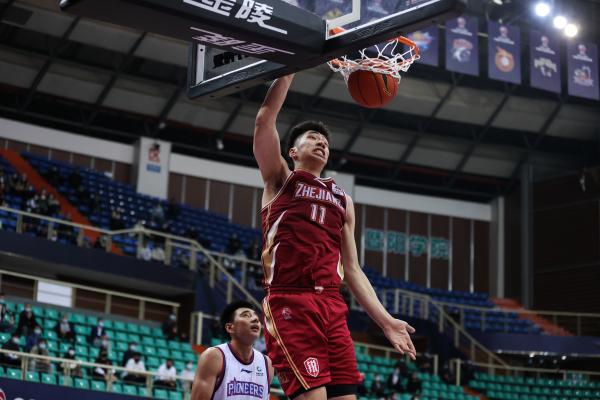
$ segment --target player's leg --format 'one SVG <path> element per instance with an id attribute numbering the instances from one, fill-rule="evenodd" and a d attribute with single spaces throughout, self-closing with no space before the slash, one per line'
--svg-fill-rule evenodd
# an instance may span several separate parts
<path id="1" fill-rule="evenodd" d="M 327 398 L 327 392 L 325 388 L 326 387 L 320 387 L 296 396 L 291 396 L 291 399 L 296 400 L 326 400 Z"/>

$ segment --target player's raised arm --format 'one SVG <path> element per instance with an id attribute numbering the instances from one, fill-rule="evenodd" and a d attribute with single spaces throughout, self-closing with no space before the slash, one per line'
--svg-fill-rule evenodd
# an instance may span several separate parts
<path id="1" fill-rule="evenodd" d="M 344 269 L 345 280 L 352 293 L 359 303 L 377 325 L 381 328 L 388 339 L 395 349 L 402 354 L 407 354 L 414 360 L 416 357 L 416 351 L 409 334 L 415 332 L 414 328 L 403 321 L 393 318 L 380 302 L 372 286 L 362 270 L 359 263 L 354 235 L 355 221 L 354 205 L 350 196 L 346 196 L 347 201 L 346 220 L 342 232 L 342 261 Z"/>
<path id="2" fill-rule="evenodd" d="M 216 383 L 223 366 L 223 354 L 216 348 L 209 348 L 200 355 L 197 370 L 192 387 L 191 400 L 209 400 L 212 398 Z"/>
<path id="3" fill-rule="evenodd" d="M 278 79 L 273 82 L 257 115 L 255 125 L 253 148 L 254 155 L 256 159 L 265 185 L 277 189 L 282 185 L 290 172 L 288 167 L 284 159 L 281 154 L 280 141 L 279 135 L 276 128 L 276 120 L 283 104 L 292 81 L 294 75 L 289 75 Z"/>

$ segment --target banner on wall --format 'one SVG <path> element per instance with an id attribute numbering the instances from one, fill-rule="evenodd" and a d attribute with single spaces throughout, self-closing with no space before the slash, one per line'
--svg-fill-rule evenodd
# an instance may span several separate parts
<path id="1" fill-rule="evenodd" d="M 136 144 L 136 171 L 136 188 L 139 193 L 166 199 L 168 192 L 169 164 L 171 149 L 171 143 L 143 137 Z"/>
<path id="2" fill-rule="evenodd" d="M 434 259 L 448 260 L 450 244 L 449 240 L 445 238 L 435 237 L 428 238 L 425 236 L 416 234 L 412 235 L 408 235 L 402 232 L 392 231 L 385 232 L 381 230 L 373 229 L 365 229 L 365 250 L 378 252 L 382 252 L 384 248 L 384 239 L 387 243 L 387 253 L 406 255 L 406 243 L 408 240 L 408 249 L 411 256 L 416 257 L 420 257 L 427 253 L 429 244 L 431 247 L 431 257 Z"/>
<path id="3" fill-rule="evenodd" d="M 420 59 L 416 62 L 423 64 L 437 67 L 439 64 L 439 30 L 436 25 L 425 29 L 416 31 L 409 34 L 408 38 L 416 44 L 420 51 Z"/>
<path id="4" fill-rule="evenodd" d="M 530 30 L 530 66 L 531 86 L 537 88 L 557 93 L 561 93 L 561 71 L 559 43 L 555 37 L 535 30 Z"/>
<path id="5" fill-rule="evenodd" d="M 475 17 L 461 16 L 457 18 L 446 21 L 446 67 L 448 70 L 466 74 L 475 75 L 479 75 L 478 38 L 478 19 Z"/>
<path id="6" fill-rule="evenodd" d="M 599 100 L 598 69 L 598 60 L 597 47 L 594 43 L 569 42 L 567 48 L 568 61 L 567 65 L 568 75 L 568 91 L 569 95 L 581 97 L 595 100 Z"/>
<path id="7" fill-rule="evenodd" d="M 490 21 L 488 24 L 488 70 L 489 78 L 517 84 L 521 84 L 521 67 L 520 44 L 520 32 L 519 28 Z"/>

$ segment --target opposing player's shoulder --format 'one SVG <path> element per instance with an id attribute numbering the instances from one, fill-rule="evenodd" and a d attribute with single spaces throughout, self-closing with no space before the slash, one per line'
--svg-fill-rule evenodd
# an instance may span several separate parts
<path id="1" fill-rule="evenodd" d="M 222 350 L 217 347 L 209 347 L 200 355 L 199 362 L 199 366 L 203 367 L 211 371 L 219 372 L 221 370 L 224 360 L 224 356 Z"/>

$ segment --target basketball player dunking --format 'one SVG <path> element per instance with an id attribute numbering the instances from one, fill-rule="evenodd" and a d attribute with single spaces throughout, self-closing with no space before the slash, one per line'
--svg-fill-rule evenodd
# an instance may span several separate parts
<path id="1" fill-rule="evenodd" d="M 254 341 L 260 336 L 261 324 L 257 314 L 250 303 L 243 301 L 228 304 L 221 314 L 221 323 L 223 331 L 231 337 L 231 342 L 209 348 L 200 356 L 191 394 L 191 400 L 241 400 L 245 399 L 262 400 L 269 400 L 270 386 L 273 375 L 273 369 L 270 359 L 253 348 Z"/>
<path id="2" fill-rule="evenodd" d="M 358 302 L 383 331 L 396 350 L 415 359 L 416 352 L 409 334 L 415 330 L 405 322 L 392 317 L 380 303 L 373 288 L 359 265 L 354 237 L 355 214 L 352 200 L 332 179 L 319 177 L 328 161 L 330 133 L 322 123 L 309 121 L 292 128 L 286 151 L 294 166 L 291 172 L 281 154 L 279 134 L 276 129 L 276 120 L 293 79 L 292 75 L 276 80 L 270 88 L 256 118 L 253 149 L 264 183 L 261 215 L 264 245 L 262 255 L 266 295 L 263 303 L 267 349 L 286 395 L 298 399 L 330 399 L 351 400 L 356 398 L 356 387 L 360 379 L 353 345 L 347 325 L 348 310 L 340 293 L 341 281 L 345 281 Z"/>

